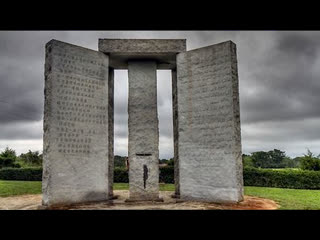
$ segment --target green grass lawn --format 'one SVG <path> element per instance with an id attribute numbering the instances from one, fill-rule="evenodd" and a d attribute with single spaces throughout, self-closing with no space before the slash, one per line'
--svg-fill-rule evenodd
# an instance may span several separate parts
<path id="1" fill-rule="evenodd" d="M 291 209 L 320 210 L 320 190 L 311 190 L 289 189 L 276 188 L 256 187 L 245 187 L 245 195 L 255 196 L 265 198 L 271 199 L 275 201 L 280 205 L 280 209 Z M 6 181 L 0 180 L 0 197 L 5 197 L 14 195 L 33 194 L 41 194 L 41 182 L 35 181 Z M 129 187 L 129 183 L 114 183 L 114 190 L 127 190 Z M 174 191 L 174 184 L 160 184 L 160 191 Z"/>
<path id="2" fill-rule="evenodd" d="M 0 180 L 0 197 L 4 197 L 16 195 L 31 194 L 40 194 L 41 192 L 41 181 L 8 181 Z"/>
<path id="3" fill-rule="evenodd" d="M 320 190 L 313 190 L 291 189 L 278 188 L 256 187 L 250 187 L 246 186 L 245 189 L 245 195 L 256 196 L 264 198 L 272 199 L 280 205 L 280 209 L 303 210 L 320 210 Z"/>

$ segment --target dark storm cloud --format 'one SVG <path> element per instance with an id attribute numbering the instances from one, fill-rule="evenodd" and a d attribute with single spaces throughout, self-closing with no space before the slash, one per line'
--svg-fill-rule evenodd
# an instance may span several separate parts
<path id="1" fill-rule="evenodd" d="M 44 44 L 43 40 L 47 34 L 38 34 L 36 38 L 34 33 L 14 32 L 0 32 L 0 101 L 0 123 L 36 121 L 41 120 L 43 113 L 43 68 L 44 52 L 43 48 Z"/>
<path id="2" fill-rule="evenodd" d="M 29 122 L 41 120 L 43 116 L 44 67 L 45 44 L 52 39 L 59 39 L 68 41 L 70 36 L 68 32 L 21 32 L 0 32 L 0 123 L 21 122 Z"/>
<path id="3" fill-rule="evenodd" d="M 298 121 L 286 121 L 270 122 L 266 123 L 264 122 L 258 123 L 253 126 L 247 130 L 242 132 L 247 141 L 257 141 L 257 136 L 265 142 L 272 142 L 276 139 L 277 141 L 290 142 L 310 140 L 311 141 L 315 140 L 319 140 L 320 132 L 319 123 L 319 119 L 315 118 L 315 119 L 310 118 L 310 119 L 304 121 L 303 125 Z M 276 129 L 276 131 L 270 131 L 270 129 Z M 248 127 L 245 124 L 244 127 Z"/>
<path id="4" fill-rule="evenodd" d="M 277 45 L 277 50 L 292 57 L 296 57 L 300 58 L 300 57 L 304 56 L 311 59 L 311 61 L 315 59 L 317 56 L 317 51 L 320 44 L 319 41 L 319 36 L 316 32 L 316 34 L 308 34 L 308 35 L 301 33 L 288 33 L 281 36 Z"/>
<path id="5" fill-rule="evenodd" d="M 320 108 L 318 108 L 320 101 L 318 94 L 320 90 L 320 72 L 315 64 L 319 61 L 320 39 L 320 34 L 306 34 L 302 33 L 289 33 L 275 34 L 275 45 L 266 56 L 262 55 L 259 68 L 252 69 L 251 79 L 249 79 L 247 87 L 252 89 L 241 96 L 241 104 L 243 112 L 241 117 L 244 123 L 249 122 L 289 120 L 295 120 L 316 117 L 320 117 Z"/>
<path id="6" fill-rule="evenodd" d="M 14 88 L 10 88 L 10 91 L 6 91 L 4 92 L 0 91 L 0 123 L 4 123 L 18 121 L 31 121 L 38 120 L 42 118 L 42 108 L 41 99 L 39 103 L 39 98 L 35 97 L 40 94 L 36 91 L 25 92 L 18 96 L 13 96 L 14 92 Z M 24 90 L 28 91 L 28 87 Z"/>
<path id="7" fill-rule="evenodd" d="M 6 64 L 0 65 L 0 81 L 1 85 L 0 90 L 0 123 L 5 123 L 17 121 L 36 121 L 42 119 L 43 109 L 43 85 L 38 76 L 32 72 L 34 71 L 24 67 L 19 67 L 19 63 L 13 63 L 17 67 L 7 66 L 3 66 Z"/>
<path id="8" fill-rule="evenodd" d="M 29 139 L 41 139 L 43 135 L 42 126 L 42 121 L 38 121 L 40 122 L 18 122 L 12 123 L 0 124 L 0 140 L 22 140 Z"/>

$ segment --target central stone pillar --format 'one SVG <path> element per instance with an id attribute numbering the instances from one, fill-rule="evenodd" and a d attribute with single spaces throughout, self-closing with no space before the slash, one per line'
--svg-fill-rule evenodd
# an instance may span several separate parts
<path id="1" fill-rule="evenodd" d="M 129 197 L 128 201 L 150 201 L 159 200 L 159 132 L 158 125 L 157 102 L 157 79 L 156 77 L 157 63 L 151 60 L 149 61 L 128 61 L 129 88 L 128 113 L 129 117 L 128 121 L 129 131 L 128 138 L 129 142 L 128 146 L 129 168 Z"/>

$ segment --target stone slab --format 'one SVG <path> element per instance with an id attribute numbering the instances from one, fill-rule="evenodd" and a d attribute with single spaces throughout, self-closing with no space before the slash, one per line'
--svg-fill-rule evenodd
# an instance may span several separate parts
<path id="1" fill-rule="evenodd" d="M 128 69 L 128 61 L 138 59 L 147 61 L 148 60 L 153 60 L 157 62 L 157 69 L 174 69 L 176 66 L 176 54 L 182 52 L 186 51 L 186 39 L 99 39 L 99 43 L 98 48 L 101 52 L 108 54 L 110 58 L 110 66 L 117 69 Z"/>
<path id="2" fill-rule="evenodd" d="M 177 53 L 181 52 L 186 51 L 186 39 L 99 39 L 99 51 L 106 53 Z"/>
<path id="3" fill-rule="evenodd" d="M 178 197 L 180 193 L 179 176 L 179 156 L 178 147 L 179 141 L 178 136 L 178 128 L 179 130 L 178 123 L 178 101 L 177 96 L 178 98 L 177 81 L 177 73 L 176 69 L 175 69 L 171 71 L 172 81 L 172 106 L 173 126 L 173 132 L 174 152 L 174 173 L 175 193 L 175 197 Z"/>
<path id="4" fill-rule="evenodd" d="M 130 61 L 128 70 L 129 78 L 129 89 L 128 112 L 129 117 L 128 122 L 129 131 L 128 136 L 129 142 L 128 146 L 129 164 L 129 186 L 130 194 L 129 201 L 155 200 L 159 200 L 159 133 L 157 107 L 157 89 L 156 66 L 156 61 Z"/>
<path id="5" fill-rule="evenodd" d="M 108 88 L 108 139 L 108 148 L 109 146 L 108 153 L 109 153 L 108 160 L 109 168 L 108 173 L 109 195 L 109 199 L 113 199 L 114 198 L 113 193 L 114 173 L 114 69 L 109 67 Z"/>
<path id="6" fill-rule="evenodd" d="M 48 206 L 84 202 L 108 200 L 110 191 L 109 178 L 112 165 L 109 165 L 108 156 L 113 149 L 110 145 L 109 133 L 114 128 L 108 128 L 109 118 L 109 109 L 114 109 L 109 106 L 108 65 L 108 56 L 102 53 L 55 40 L 52 40 L 46 44 L 45 82 L 44 134 L 43 145 L 43 179 L 42 184 L 43 204 Z"/>
<path id="7" fill-rule="evenodd" d="M 233 42 L 229 41 L 218 44 L 182 53 L 177 54 L 178 124 L 178 141 L 179 173 L 178 181 L 180 194 L 180 198 L 186 200 L 197 200 L 215 202 L 237 202 L 243 200 L 243 188 L 241 142 L 238 77 L 236 53 L 236 46 Z"/>

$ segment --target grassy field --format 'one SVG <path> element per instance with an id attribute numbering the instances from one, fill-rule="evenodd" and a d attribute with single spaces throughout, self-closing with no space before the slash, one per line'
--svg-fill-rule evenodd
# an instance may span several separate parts
<path id="1" fill-rule="evenodd" d="M 280 205 L 280 209 L 303 210 L 320 210 L 320 190 L 311 190 L 291 189 L 277 188 L 255 187 L 245 187 L 245 195 L 256 196 L 264 198 L 272 199 Z"/>
<path id="2" fill-rule="evenodd" d="M 41 182 L 39 181 L 8 181 L 0 180 L 0 197 L 4 197 L 16 195 L 31 194 L 40 194 L 41 192 Z"/>
<path id="3" fill-rule="evenodd" d="M 245 187 L 245 195 L 255 196 L 265 198 L 271 199 L 275 201 L 280 205 L 280 209 L 315 210 L 320 210 L 320 190 L 311 190 L 289 189 L 274 188 L 256 187 Z M 33 194 L 41 194 L 41 182 L 33 181 L 4 181 L 0 180 L 0 197 L 5 197 L 14 195 Z M 114 183 L 114 190 L 127 190 L 129 186 L 128 183 Z M 160 184 L 160 191 L 174 191 L 174 184 Z"/>

